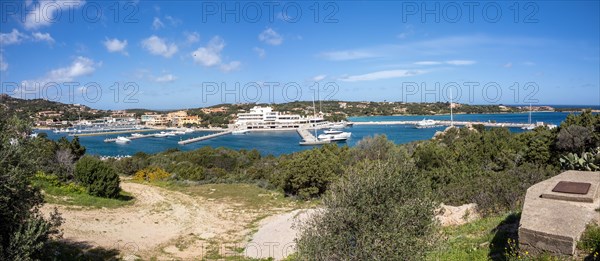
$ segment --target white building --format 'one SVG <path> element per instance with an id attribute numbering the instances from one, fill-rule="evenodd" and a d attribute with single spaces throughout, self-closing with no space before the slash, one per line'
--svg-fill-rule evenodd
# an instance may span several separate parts
<path id="1" fill-rule="evenodd" d="M 321 117 L 305 117 L 295 114 L 286 114 L 275 111 L 273 111 L 271 107 L 265 107 L 255 106 L 246 113 L 239 113 L 235 122 L 236 127 L 244 129 L 270 129 L 293 128 L 308 127 L 319 126 L 327 122 Z"/>

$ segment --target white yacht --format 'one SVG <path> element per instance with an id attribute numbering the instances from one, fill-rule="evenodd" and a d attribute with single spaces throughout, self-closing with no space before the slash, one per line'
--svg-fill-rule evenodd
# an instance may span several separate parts
<path id="1" fill-rule="evenodd" d="M 416 123 L 415 127 L 418 128 L 425 128 L 436 127 L 436 122 L 434 120 L 430 119 L 424 119 Z"/>
<path id="2" fill-rule="evenodd" d="M 131 142 L 131 140 L 127 138 L 120 136 L 118 136 L 115 141 L 116 143 L 121 144 L 126 144 Z"/>
<path id="3" fill-rule="evenodd" d="M 163 131 L 162 131 L 162 132 L 154 134 L 154 137 L 165 137 L 169 135 L 165 132 Z"/>
<path id="4" fill-rule="evenodd" d="M 329 130 L 322 134 L 318 135 L 318 139 L 320 140 L 339 141 L 344 141 L 351 137 L 351 132 L 345 132 L 333 130 Z"/>
<path id="5" fill-rule="evenodd" d="M 132 133 L 131 136 L 134 137 L 141 137 L 145 135 L 138 133 L 137 133 Z"/>

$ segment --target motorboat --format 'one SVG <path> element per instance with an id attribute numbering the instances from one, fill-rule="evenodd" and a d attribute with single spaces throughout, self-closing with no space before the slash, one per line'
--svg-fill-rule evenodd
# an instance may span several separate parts
<path id="1" fill-rule="evenodd" d="M 138 133 L 137 133 L 132 133 L 131 136 L 134 137 L 141 137 L 145 135 Z"/>
<path id="2" fill-rule="evenodd" d="M 169 135 L 165 132 L 163 131 L 162 131 L 162 132 L 154 134 L 154 137 L 165 137 Z"/>
<path id="3" fill-rule="evenodd" d="M 184 135 L 187 133 L 184 131 L 179 130 L 177 131 L 171 132 L 177 135 Z"/>
<path id="4" fill-rule="evenodd" d="M 232 131 L 232 135 L 244 135 L 248 133 L 250 131 L 246 129 L 241 129 L 243 130 L 236 130 Z"/>
<path id="5" fill-rule="evenodd" d="M 532 124 L 530 124 L 530 125 L 522 127 L 520 128 L 523 130 L 531 130 L 535 129 L 536 126 Z"/>
<path id="6" fill-rule="evenodd" d="M 325 130 L 324 133 L 327 134 L 339 134 L 343 132 L 339 130 L 329 129 L 330 130 Z"/>
<path id="7" fill-rule="evenodd" d="M 333 129 L 342 129 L 346 127 L 346 124 L 344 122 L 341 122 L 337 123 L 333 123 L 330 128 Z"/>
<path id="8" fill-rule="evenodd" d="M 423 119 L 415 124 L 415 127 L 418 128 L 427 128 L 436 127 L 436 122 L 434 120 L 430 119 Z"/>
<path id="9" fill-rule="evenodd" d="M 331 141 L 329 140 L 323 140 L 315 139 L 313 140 L 303 140 L 299 142 L 299 145 L 304 146 L 309 146 L 322 145 L 331 143 Z"/>
<path id="10" fill-rule="evenodd" d="M 116 138 L 115 142 L 119 144 L 126 144 L 131 142 L 131 140 L 127 138 L 119 136 L 119 137 Z"/>
<path id="11" fill-rule="evenodd" d="M 318 135 L 318 139 L 320 140 L 337 141 L 344 141 L 351 137 L 351 132 L 341 132 L 341 131 L 338 133 L 327 133 Z"/>
<path id="12" fill-rule="evenodd" d="M 168 132 L 167 131 L 166 136 L 175 136 L 178 134 L 175 132 Z"/>
<path id="13" fill-rule="evenodd" d="M 185 133 L 190 133 L 194 132 L 194 129 L 188 128 L 186 130 L 185 128 Z"/>

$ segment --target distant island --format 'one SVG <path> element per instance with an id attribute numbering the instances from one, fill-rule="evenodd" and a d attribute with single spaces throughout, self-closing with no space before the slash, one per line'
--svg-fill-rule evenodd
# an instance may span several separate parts
<path id="1" fill-rule="evenodd" d="M 304 116 L 313 114 L 313 111 L 322 112 L 326 120 L 335 122 L 345 120 L 349 117 L 364 116 L 417 115 L 435 115 L 450 114 L 450 102 L 422 103 L 383 101 L 385 102 L 359 101 L 322 101 L 317 103 L 314 109 L 312 101 L 298 101 L 286 103 L 270 104 L 251 103 L 221 104 L 207 107 L 176 110 L 129 109 L 123 110 L 104 110 L 91 108 L 80 104 L 69 104 L 41 99 L 18 99 L 5 94 L 0 94 L 0 105 L 9 111 L 13 112 L 21 117 L 31 119 L 36 127 L 62 127 L 72 125 L 74 121 L 85 120 L 93 120 L 113 118 L 133 118 L 140 119 L 144 115 L 159 115 L 180 112 L 185 112 L 190 118 L 187 125 L 202 127 L 222 127 L 234 121 L 238 113 L 249 111 L 253 106 L 271 106 L 273 110 L 297 114 Z M 528 105 L 521 106 L 511 105 L 476 105 L 452 103 L 453 113 L 461 114 L 510 113 L 526 112 L 531 109 Z M 541 111 L 574 112 L 583 110 L 583 108 L 555 107 L 545 105 L 543 106 L 531 106 L 532 111 Z"/>

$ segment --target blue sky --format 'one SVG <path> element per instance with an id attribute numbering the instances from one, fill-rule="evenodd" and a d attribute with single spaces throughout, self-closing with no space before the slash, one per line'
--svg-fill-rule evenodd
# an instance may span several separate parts
<path id="1" fill-rule="evenodd" d="M 312 99 L 317 88 L 320 99 L 391 101 L 446 101 L 452 91 L 454 99 L 464 103 L 487 104 L 573 104 L 600 105 L 600 6 L 598 1 L 566 2 L 464 2 L 326 2 L 304 1 L 269 2 L 171 1 L 50 1 L 3 1 L 0 5 L 0 75 L 2 79 L 2 92 L 18 97 L 33 98 L 43 97 L 69 103 L 81 103 L 103 109 L 144 108 L 162 109 L 202 107 L 225 102 L 280 102 Z"/>

